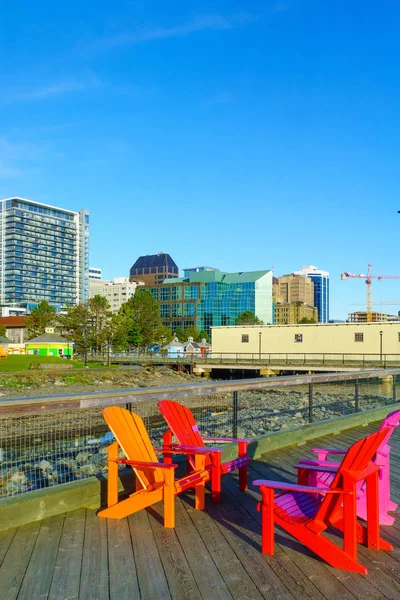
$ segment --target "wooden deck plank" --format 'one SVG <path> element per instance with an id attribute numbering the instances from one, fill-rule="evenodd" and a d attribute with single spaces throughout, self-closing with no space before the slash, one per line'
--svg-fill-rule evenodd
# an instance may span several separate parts
<path id="1" fill-rule="evenodd" d="M 178 538 L 174 529 L 165 528 L 163 524 L 163 508 L 162 503 L 156 503 L 149 512 L 149 520 L 168 582 L 171 595 L 175 600 L 198 600 L 202 598 L 201 594 L 182 548 Z M 182 500 L 179 498 L 175 498 L 175 505 L 179 504 Z"/>
<path id="2" fill-rule="evenodd" d="M 157 598 L 171 600 L 171 596 L 166 576 L 163 568 L 146 509 L 128 517 L 135 560 L 141 600 L 153 600 Z"/>
<path id="3" fill-rule="evenodd" d="M 260 600 L 264 597 L 254 583 L 248 570 L 240 561 L 236 554 L 218 526 L 217 522 L 211 518 L 208 512 L 213 509 L 208 497 L 207 512 L 192 510 L 188 513 L 196 528 L 227 586 L 232 596 L 236 600 Z"/>
<path id="4" fill-rule="evenodd" d="M 31 600 L 34 598 L 47 598 L 50 590 L 60 539 L 64 521 L 64 515 L 57 515 L 44 520 L 41 526 L 18 596 L 18 600 Z"/>
<path id="5" fill-rule="evenodd" d="M 108 536 L 109 578 L 110 598 L 112 600 L 140 599 L 140 594 L 138 580 L 128 520 L 126 519 L 119 520 L 110 518 L 107 522 Z"/>
<path id="6" fill-rule="evenodd" d="M 2 563 L 13 540 L 16 533 L 17 529 L 10 529 L 0 534 L 0 567 Z"/>
<path id="7" fill-rule="evenodd" d="M 84 541 L 82 557 L 82 565 L 79 595 L 80 600 L 109 600 L 108 569 L 107 526 L 106 519 L 98 517 L 95 512 L 87 509 L 86 514 Z"/>
<path id="8" fill-rule="evenodd" d="M 199 534 L 190 518 L 190 514 L 195 510 L 191 506 L 184 502 L 176 502 L 176 524 L 175 531 L 194 577 L 198 586 L 202 599 L 212 598 L 214 600 L 232 600 L 232 596 L 229 591 L 223 579 L 209 553 L 206 545 Z M 210 498 L 208 498 L 208 507 L 210 504 Z"/>
<path id="9" fill-rule="evenodd" d="M 86 513 L 86 509 L 79 509 L 66 514 L 60 539 L 59 545 L 49 596 L 49 600 L 58 600 L 63 597 L 69 600 L 77 600 L 79 597 L 80 579 L 82 560 L 83 547 Z"/>
<path id="10" fill-rule="evenodd" d="M 37 522 L 25 526 L 17 530 L 4 558 L 0 568 L 0 598 L 7 598 L 7 600 L 14 600 L 18 595 L 20 588 L 22 582 L 41 527 L 41 522 Z"/>

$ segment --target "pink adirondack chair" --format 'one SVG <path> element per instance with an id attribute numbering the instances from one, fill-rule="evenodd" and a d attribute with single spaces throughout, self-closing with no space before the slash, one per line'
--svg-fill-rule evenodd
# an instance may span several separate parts
<path id="1" fill-rule="evenodd" d="M 380 430 L 387 429 L 387 433 L 377 450 L 373 462 L 380 467 L 379 478 L 379 523 L 382 525 L 392 525 L 395 519 L 387 512 L 396 510 L 398 505 L 390 499 L 390 452 L 391 448 L 388 442 L 395 429 L 400 423 L 400 409 L 388 414 L 381 425 Z M 317 460 L 300 459 L 299 465 L 304 464 L 323 467 L 338 468 L 340 463 L 328 461 L 328 456 L 342 456 L 346 454 L 346 450 L 340 450 L 315 448 L 311 451 L 317 454 Z M 316 486 L 320 488 L 329 488 L 334 477 L 334 473 L 309 470 L 307 485 Z M 360 482 L 357 487 L 357 516 L 365 520 L 367 517 L 367 508 L 366 487 L 364 482 Z"/>

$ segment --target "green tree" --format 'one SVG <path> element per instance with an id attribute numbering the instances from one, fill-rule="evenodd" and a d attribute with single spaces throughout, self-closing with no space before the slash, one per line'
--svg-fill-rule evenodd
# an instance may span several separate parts
<path id="1" fill-rule="evenodd" d="M 185 331 L 181 327 L 177 327 L 174 333 L 176 338 L 181 342 L 183 342 L 187 341 L 187 336 Z"/>
<path id="2" fill-rule="evenodd" d="M 91 332 L 91 317 L 88 305 L 84 303 L 79 303 L 78 305 L 74 305 L 67 307 L 65 314 L 59 316 L 59 321 L 64 337 L 76 343 L 76 352 L 81 353 L 90 348 Z"/>
<path id="3" fill-rule="evenodd" d="M 6 337 L 6 335 L 7 329 L 5 325 L 0 325 L 0 336 L 5 337 Z"/>
<path id="4" fill-rule="evenodd" d="M 204 338 L 207 342 L 208 340 L 208 335 L 206 331 L 205 330 L 201 330 L 199 333 L 199 340 L 197 341 L 202 341 Z"/>
<path id="5" fill-rule="evenodd" d="M 100 295 L 96 295 L 87 302 L 89 313 L 89 320 L 90 322 L 89 333 L 90 347 L 99 352 L 108 340 L 111 331 L 110 327 L 112 314 L 110 310 L 110 305 L 105 297 Z"/>
<path id="6" fill-rule="evenodd" d="M 128 301 L 122 305 L 118 313 L 121 319 L 122 324 L 122 328 L 117 337 L 121 345 L 124 345 L 124 349 L 127 350 L 131 347 L 140 347 L 143 342 L 143 337 L 141 334 L 139 326 L 134 318 L 134 312 L 132 303 Z"/>
<path id="7" fill-rule="evenodd" d="M 303 317 L 299 322 L 299 324 L 316 324 L 316 320 L 311 318 L 305 317 Z"/>
<path id="8" fill-rule="evenodd" d="M 250 311 L 246 311 L 240 314 L 239 314 L 235 321 L 235 325 L 261 325 L 265 324 L 252 312 Z"/>
<path id="9" fill-rule="evenodd" d="M 157 329 L 159 328 L 161 324 L 159 304 L 149 290 L 140 289 L 135 292 L 134 296 L 129 299 L 127 303 L 132 309 L 133 313 L 133 321 L 137 326 L 142 339 L 141 345 L 145 347 L 149 346 L 154 343 Z"/>
<path id="10" fill-rule="evenodd" d="M 45 299 L 39 302 L 37 307 L 32 310 L 30 315 L 26 320 L 28 339 L 32 339 L 45 333 L 45 328 L 54 326 L 56 324 L 57 316 L 56 309 L 49 304 Z"/>

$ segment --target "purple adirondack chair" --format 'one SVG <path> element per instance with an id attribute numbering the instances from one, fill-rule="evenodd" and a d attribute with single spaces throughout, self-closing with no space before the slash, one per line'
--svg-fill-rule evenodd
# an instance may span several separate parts
<path id="1" fill-rule="evenodd" d="M 375 455 L 373 462 L 381 467 L 379 475 L 379 523 L 382 525 L 392 525 L 395 519 L 387 512 L 396 510 L 398 505 L 390 499 L 390 452 L 391 448 L 388 442 L 395 428 L 399 426 L 400 422 L 400 410 L 397 410 L 387 415 L 379 429 L 389 428 L 388 432 Z M 340 463 L 332 462 L 327 460 L 327 456 L 342 456 L 346 454 L 346 450 L 341 450 L 314 448 L 312 451 L 318 455 L 316 460 L 301 459 L 298 465 L 305 464 L 315 467 L 308 472 L 308 484 L 312 486 L 325 487 L 329 487 L 335 474 L 318 471 L 318 466 L 340 467 Z M 357 516 L 366 520 L 367 514 L 366 490 L 365 485 L 361 483 L 357 491 Z"/>

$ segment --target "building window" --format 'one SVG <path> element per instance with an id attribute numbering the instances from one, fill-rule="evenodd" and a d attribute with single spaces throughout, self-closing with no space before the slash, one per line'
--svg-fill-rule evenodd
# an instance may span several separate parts
<path id="1" fill-rule="evenodd" d="M 296 342 L 302 343 L 303 341 L 303 334 L 295 334 L 294 339 L 295 343 Z"/>
<path id="2" fill-rule="evenodd" d="M 364 334 L 362 333 L 355 333 L 354 336 L 354 341 L 357 342 L 363 342 L 364 340 Z"/>
<path id="3" fill-rule="evenodd" d="M 247 334 L 242 334 L 242 343 L 248 343 L 249 341 L 249 335 Z"/>

